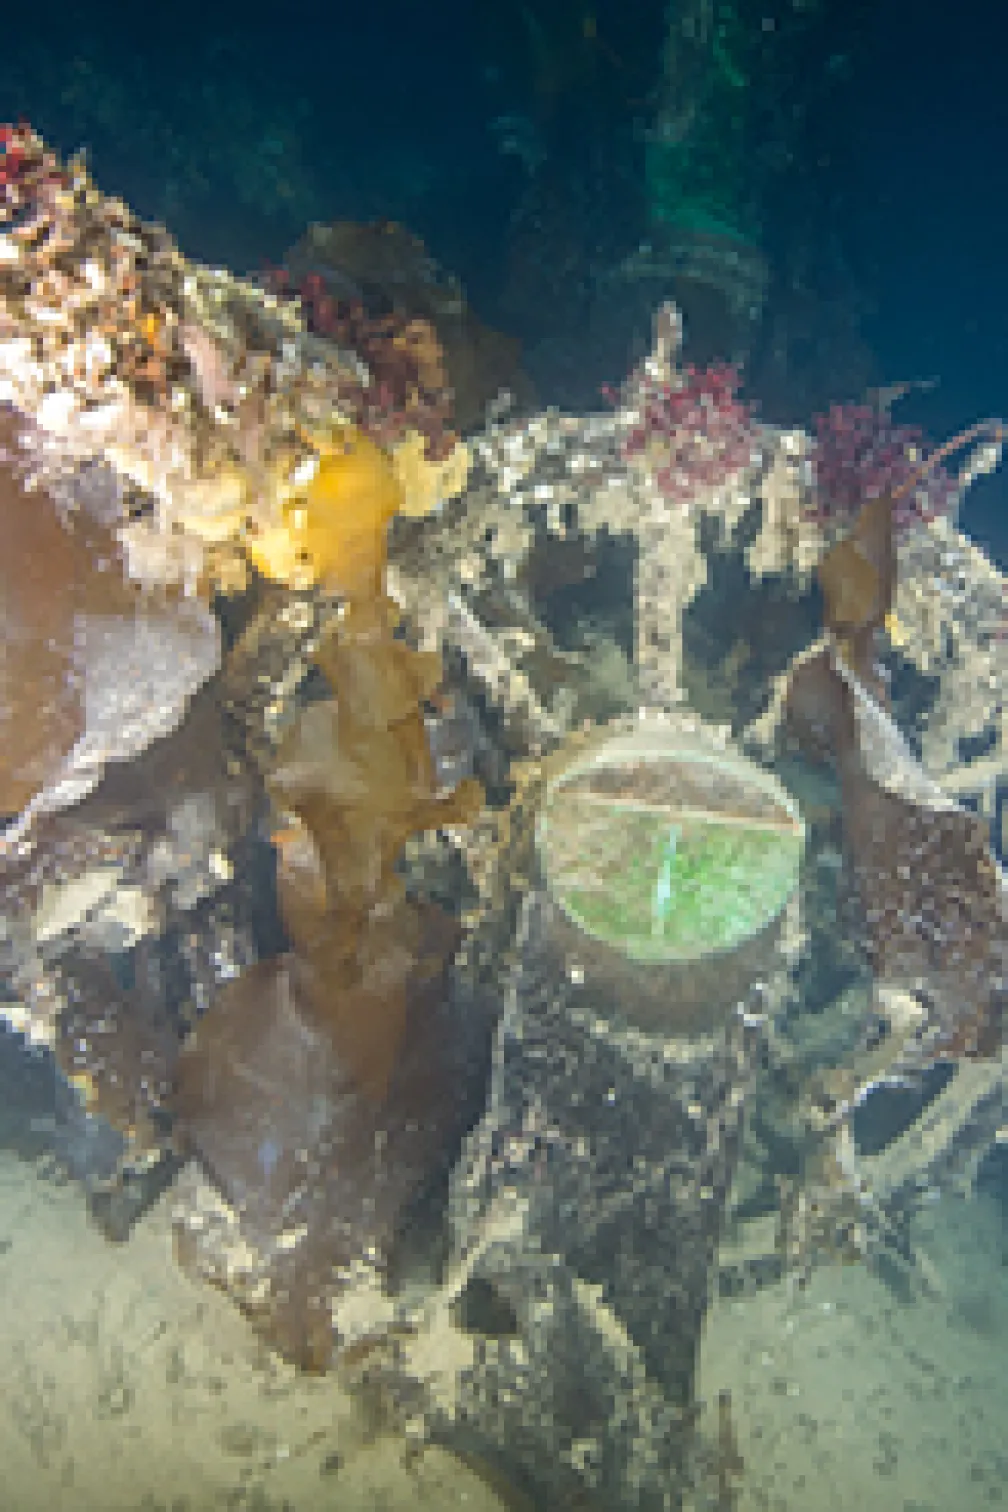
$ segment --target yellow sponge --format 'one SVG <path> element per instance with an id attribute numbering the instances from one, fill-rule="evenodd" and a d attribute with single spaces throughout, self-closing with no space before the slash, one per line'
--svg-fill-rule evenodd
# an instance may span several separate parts
<path id="1" fill-rule="evenodd" d="M 265 575 L 289 584 L 305 585 L 315 583 L 340 591 L 350 598 L 370 598 L 381 592 L 388 522 L 403 507 L 403 492 L 387 454 L 368 438 L 350 431 L 322 450 L 313 478 L 285 504 L 283 524 L 248 539 L 247 548 L 251 560 Z"/>

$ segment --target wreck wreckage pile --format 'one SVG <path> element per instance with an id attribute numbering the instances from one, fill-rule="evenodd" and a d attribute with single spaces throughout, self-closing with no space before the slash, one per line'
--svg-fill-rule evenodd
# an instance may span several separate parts
<path id="1" fill-rule="evenodd" d="M 53 1055 L 62 1079 L 61 1149 L 108 1232 L 123 1235 L 151 1195 L 174 1180 L 179 1260 L 232 1295 L 271 1342 L 307 1368 L 365 1369 L 386 1387 L 412 1433 L 438 1437 L 553 1504 L 666 1507 L 692 1474 L 695 1353 L 732 1195 L 746 1173 L 744 1112 L 791 1120 L 805 1178 L 781 1218 L 784 1264 L 886 1242 L 895 1214 L 920 1186 L 977 1168 L 1003 1120 L 1004 883 L 998 859 L 1007 668 L 1002 577 L 954 525 L 954 496 L 999 459 L 1000 431 L 980 432 L 933 520 L 893 487 L 839 525 L 823 507 L 810 437 L 761 425 L 736 399 L 731 376 L 680 369 L 677 312 L 660 311 L 652 350 L 605 413 L 516 417 L 500 406 L 475 435 L 428 444 L 415 404 L 384 410 L 360 355 L 309 329 L 298 301 L 197 264 L 19 126 L 0 143 L 0 373 L 5 644 L 0 672 L 0 955 L 6 1023 Z M 781 890 L 760 918 L 720 920 L 709 876 L 688 958 L 704 1001 L 669 997 L 677 858 L 725 879 L 769 844 L 782 859 Z M 598 858 L 627 875 L 605 814 L 666 816 L 654 874 L 618 923 L 594 917 L 584 878 Z M 857 1154 L 851 1120 L 875 1088 L 945 1059 L 955 1072 L 915 1125 L 870 1159 Z M 883 1034 L 809 1057 L 802 1033 L 853 1000 Z M 557 839 L 561 800 L 588 804 L 586 856 Z M 770 1043 L 789 1084 L 783 1112 L 757 1071 Z M 742 970 L 727 997 L 702 965 L 728 957 Z M 736 1222 L 731 1243 L 752 1274 L 760 1255 Z M 915 750 L 899 727 L 927 694 Z M 443 1264 L 418 1239 L 432 1228 L 446 1237 Z"/>

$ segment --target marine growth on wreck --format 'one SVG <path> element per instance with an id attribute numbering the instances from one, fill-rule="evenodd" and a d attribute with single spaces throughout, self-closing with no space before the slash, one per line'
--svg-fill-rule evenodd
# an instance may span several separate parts
<path id="1" fill-rule="evenodd" d="M 410 837 L 475 816 L 482 798 L 478 783 L 466 779 L 447 794 L 439 791 L 422 711 L 443 678 L 441 657 L 413 650 L 396 634 L 397 614 L 383 592 L 386 527 L 402 496 L 389 463 L 361 437 L 348 437 L 322 462 L 289 533 L 316 580 L 341 594 L 340 612 L 312 656 L 326 691 L 306 705 L 281 743 L 266 783 L 281 825 L 276 831 L 278 905 L 290 948 L 225 987 L 182 1051 L 174 1108 L 185 1147 L 196 1152 L 266 1255 L 267 1296 L 248 1303 L 254 1314 L 266 1313 L 270 1336 L 306 1366 L 325 1366 L 333 1346 L 329 1293 L 340 1277 L 367 1257 L 378 1262 L 413 1194 L 442 1164 L 468 1113 L 464 1091 L 476 1025 L 461 1025 L 450 998 L 448 969 L 461 938 L 457 920 L 436 904 L 410 895 L 396 866 Z"/>
<path id="2" fill-rule="evenodd" d="M 679 310 L 658 309 L 650 350 L 593 414 L 486 406 L 517 354 L 480 324 L 410 233 L 385 225 L 315 227 L 286 273 L 249 281 L 197 264 L 24 126 L 4 129 L 0 175 L 0 598 L 6 630 L 0 660 L 0 1012 L 17 1035 L 53 1056 L 64 1089 L 102 1139 L 102 1158 L 79 1170 L 95 1220 L 120 1240 L 155 1196 L 171 1186 L 177 1259 L 233 1299 L 279 1352 L 311 1372 L 365 1362 L 428 1433 L 551 1505 L 654 1506 L 689 1474 L 698 1343 L 747 1161 L 746 1113 L 785 1129 L 775 1255 L 742 1250 L 742 1280 L 854 1253 L 872 1263 L 899 1223 L 908 1191 L 993 1145 L 1003 1104 L 1006 917 L 998 813 L 1008 675 L 1002 576 L 956 527 L 957 502 L 976 476 L 999 465 L 1004 427 L 986 423 L 925 457 L 882 407 L 824 418 L 817 436 L 761 422 L 730 367 L 684 364 Z M 873 1166 L 857 1151 L 852 1121 L 876 1090 L 939 1066 L 950 1072 L 920 1143 L 904 1129 Z M 865 1036 L 817 1059 L 804 1036 L 838 1008 L 840 979 L 863 995 Z M 692 200 L 690 164 L 652 151 L 652 191 L 680 215 Z M 743 218 L 731 185 L 685 217 Z M 731 86 L 731 51 L 709 57 L 719 90 Z M 618 753 L 611 772 L 584 765 L 595 746 Z M 339 302 L 352 264 L 362 298 Z"/>

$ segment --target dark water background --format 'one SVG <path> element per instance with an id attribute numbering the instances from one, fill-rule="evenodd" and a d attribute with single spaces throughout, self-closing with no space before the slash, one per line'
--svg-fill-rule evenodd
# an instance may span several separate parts
<path id="1" fill-rule="evenodd" d="M 648 233 L 642 131 L 653 114 L 667 7 L 661 0 L 531 0 L 525 5 L 384 2 L 373 6 L 189 8 L 66 5 L 6 14 L 0 70 L 0 118 L 27 117 L 64 152 L 86 145 L 100 186 L 167 223 L 190 254 L 248 271 L 279 261 L 311 220 L 391 218 L 404 222 L 462 283 L 483 318 L 521 337 L 543 400 L 588 402 L 601 382 L 617 380 L 640 334 L 640 313 L 605 307 L 605 274 Z M 746 168 L 760 188 L 762 248 L 770 263 L 770 295 L 747 383 L 770 417 L 804 421 L 829 398 L 855 398 L 856 383 L 938 378 L 938 386 L 910 400 L 901 414 L 939 438 L 981 416 L 1008 412 L 1008 319 L 1003 256 L 1008 119 L 1003 93 L 1007 11 L 994 3 L 912 4 L 907 0 L 713 0 L 713 12 L 765 41 L 763 71 L 750 80 Z M 1003 482 L 983 482 L 969 502 L 965 523 L 1004 561 L 1008 558 L 1008 498 Z M 787 382 L 767 357 L 780 333 L 790 346 Z"/>

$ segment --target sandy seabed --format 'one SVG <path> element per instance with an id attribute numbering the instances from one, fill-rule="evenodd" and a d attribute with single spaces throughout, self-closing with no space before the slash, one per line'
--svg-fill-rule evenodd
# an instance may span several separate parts
<path id="1" fill-rule="evenodd" d="M 4 1512 L 215 1512 L 311 1512 L 316 1509 L 362 1512 L 421 1507 L 486 1512 L 502 1505 L 489 1489 L 450 1455 L 432 1448 L 406 1466 L 402 1450 L 332 1378 L 301 1377 L 265 1349 L 227 1298 L 186 1277 L 173 1262 L 169 1194 L 136 1225 L 126 1245 L 110 1246 L 89 1221 L 79 1189 L 39 1177 L 31 1166 L 4 1154 L 0 1159 L 0 1334 L 4 1367 L 0 1391 L 0 1509 Z"/>
<path id="2" fill-rule="evenodd" d="M 708 1317 L 701 1354 L 699 1392 L 708 1405 L 726 1388 L 731 1390 L 732 1416 L 743 1468 L 736 1483 L 735 1512 L 974 1512 L 1008 1503 L 1008 1241 L 1003 1208 L 993 1197 L 946 1197 L 928 1206 L 916 1223 L 913 1236 L 940 1291 L 921 1300 L 903 1301 L 861 1265 L 817 1270 L 804 1290 L 783 1284 L 739 1301 L 718 1302 Z M 717 1433 L 707 1405 L 707 1432 Z"/>
<path id="3" fill-rule="evenodd" d="M 181 1274 L 172 1257 L 169 1197 L 142 1218 L 126 1245 L 110 1246 L 89 1222 L 79 1189 L 40 1174 L 32 1164 L 3 1153 L 0 1157 L 0 1509 L 4 1512 L 59 1512 L 65 1509 L 275 1512 L 332 1508 L 344 1512 L 423 1507 L 485 1512 L 504 1506 L 489 1487 L 451 1456 L 433 1447 L 407 1465 L 401 1447 L 334 1378 L 304 1379 L 265 1350 L 228 1300 Z M 822 1270 L 802 1292 L 786 1285 L 714 1306 L 707 1324 L 700 1369 L 700 1393 L 710 1404 L 728 1387 L 742 1468 L 729 1503 L 741 1512 L 875 1512 L 971 1512 L 1008 1499 L 1008 1271 L 1001 1209 L 992 1199 L 945 1199 L 928 1210 L 918 1235 L 943 1282 L 941 1299 L 904 1303 L 863 1268 Z M 708 1408 L 703 1428 L 714 1432 L 714 1409 Z"/>

